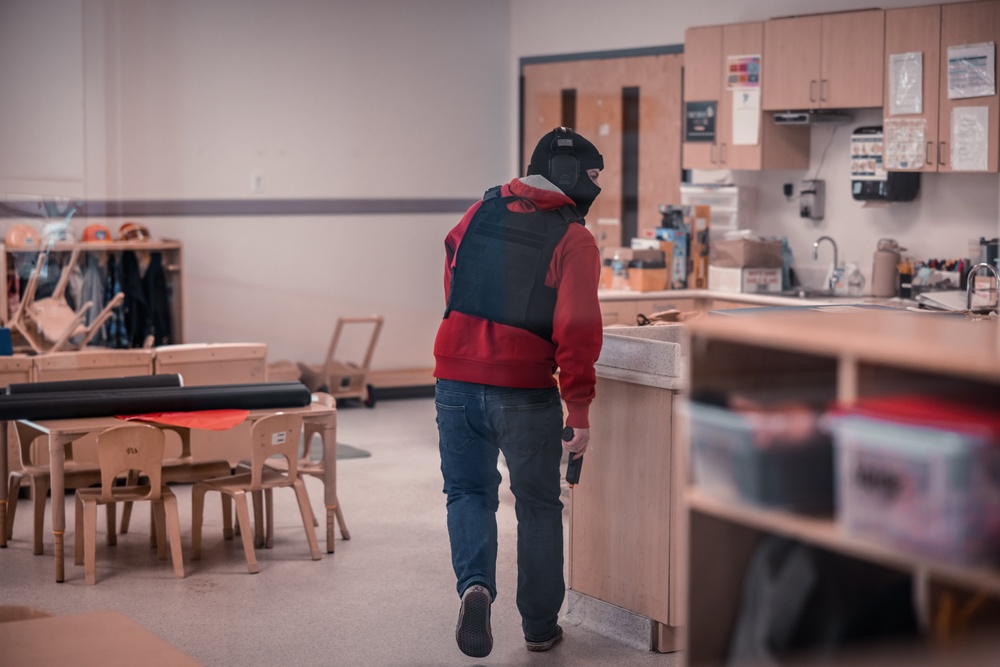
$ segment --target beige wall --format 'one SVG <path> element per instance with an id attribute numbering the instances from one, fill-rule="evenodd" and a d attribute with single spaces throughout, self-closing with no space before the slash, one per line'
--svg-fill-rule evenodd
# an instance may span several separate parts
<path id="1" fill-rule="evenodd" d="M 520 57 L 681 43 L 687 26 L 870 6 L 863 0 L 836 3 L 794 0 L 741 1 L 583 0 L 445 0 L 356 2 L 349 0 L 3 0 L 0 15 L 0 193 L 99 198 L 473 198 L 515 173 L 517 150 L 517 66 Z M 428 215 L 147 219 L 155 235 L 180 239 L 185 245 L 187 339 L 192 341 L 265 341 L 273 357 L 319 361 L 337 316 L 381 312 L 388 318 L 374 362 L 376 369 L 431 365 L 431 346 L 442 308 L 442 239 L 458 215 Z M 818 226 L 798 219 L 796 207 L 783 201 L 780 184 L 805 178 L 806 172 L 742 173 L 733 178 L 758 190 L 757 226 L 765 232 L 788 234 L 802 266 L 811 266 L 810 243 L 821 233 L 836 236 L 845 258 L 860 260 L 865 271 L 877 238 L 892 235 L 918 255 L 963 255 L 967 238 L 998 235 L 998 179 L 996 175 L 931 174 L 924 177 L 918 202 L 866 210 L 847 196 L 845 128 L 838 130 L 821 172 L 830 193 L 827 219 Z M 817 167 L 830 129 L 813 129 L 813 170 Z M 253 172 L 262 174 L 262 193 L 250 191 Z M 878 112 L 864 111 L 855 120 L 874 123 Z M 928 2 L 884 0 L 884 8 Z"/>

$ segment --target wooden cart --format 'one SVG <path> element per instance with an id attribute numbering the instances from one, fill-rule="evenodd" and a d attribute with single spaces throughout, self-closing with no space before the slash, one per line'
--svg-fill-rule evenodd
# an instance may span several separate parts
<path id="1" fill-rule="evenodd" d="M 371 360 L 384 320 L 380 314 L 367 317 L 338 318 L 331 342 L 324 363 L 320 365 L 310 365 L 299 362 L 298 367 L 301 373 L 301 380 L 311 392 L 324 391 L 337 399 L 346 398 L 358 398 L 368 407 L 374 407 L 375 399 L 373 388 L 367 381 Z M 337 349 L 346 325 L 365 325 L 371 327 L 371 335 L 361 362 L 341 361 L 336 359 Z"/>

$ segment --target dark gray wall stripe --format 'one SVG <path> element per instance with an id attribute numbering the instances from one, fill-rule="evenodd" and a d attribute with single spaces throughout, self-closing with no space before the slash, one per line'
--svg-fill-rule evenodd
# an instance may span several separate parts
<path id="1" fill-rule="evenodd" d="M 357 215 L 431 214 L 462 214 L 475 200 L 443 198 L 423 199 L 346 199 L 230 199 L 180 200 L 87 200 L 78 203 L 76 216 L 89 217 L 164 217 L 207 216 Z M 41 204 L 34 202 L 2 202 L 0 206 L 0 217 L 47 217 Z"/>
<path id="2" fill-rule="evenodd" d="M 658 55 L 683 54 L 683 43 L 674 45 L 667 45 L 603 51 L 583 52 L 577 53 L 521 57 L 519 60 L 521 68 L 525 65 L 584 60 L 604 59 Z"/>

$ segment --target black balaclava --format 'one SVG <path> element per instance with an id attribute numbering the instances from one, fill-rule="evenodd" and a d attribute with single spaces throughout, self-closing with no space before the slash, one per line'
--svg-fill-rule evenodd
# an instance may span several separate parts
<path id="1" fill-rule="evenodd" d="M 582 215 L 586 215 L 601 190 L 589 177 L 586 172 L 590 169 L 604 169 L 603 157 L 593 144 L 570 128 L 559 127 L 541 137 L 533 152 L 527 170 L 528 175 L 542 175 L 559 188 L 573 200 Z"/>

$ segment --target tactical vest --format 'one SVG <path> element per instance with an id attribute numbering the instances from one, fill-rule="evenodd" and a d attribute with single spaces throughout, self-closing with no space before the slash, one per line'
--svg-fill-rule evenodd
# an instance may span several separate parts
<path id="1" fill-rule="evenodd" d="M 452 271 L 449 298 L 444 318 L 453 310 L 507 325 L 525 329 L 547 340 L 551 340 L 556 299 L 556 290 L 545 285 L 545 280 L 555 249 L 572 221 L 584 222 L 576 207 L 567 205 L 558 209 L 525 213 L 511 212 L 507 204 L 520 199 L 516 197 L 501 197 L 499 185 L 487 191 L 482 204 L 470 222 L 457 251 Z"/>

